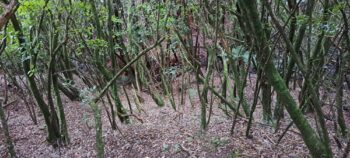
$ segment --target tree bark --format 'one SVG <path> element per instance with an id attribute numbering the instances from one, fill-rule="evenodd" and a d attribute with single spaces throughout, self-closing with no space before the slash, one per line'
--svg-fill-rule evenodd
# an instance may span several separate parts
<path id="1" fill-rule="evenodd" d="M 16 155 L 13 143 L 11 139 L 8 126 L 5 114 L 3 108 L 3 104 L 2 106 L 3 101 L 1 97 L 0 99 L 0 118 L 3 129 L 4 130 L 2 130 L 5 136 L 6 141 L 6 145 L 11 158 L 16 158 Z"/>
<path id="2" fill-rule="evenodd" d="M 328 152 L 325 145 L 317 136 L 316 132 L 312 128 L 303 114 L 298 107 L 297 104 L 291 95 L 288 88 L 273 63 L 270 57 L 270 51 L 268 46 L 266 42 L 267 41 L 265 33 L 262 25 L 259 20 L 259 16 L 257 12 L 257 5 L 256 1 L 252 0 L 240 0 L 238 3 L 245 11 L 248 22 L 253 27 L 253 31 L 257 44 L 260 49 L 260 55 L 258 55 L 260 64 L 264 66 L 264 71 L 268 79 L 268 81 L 273 87 L 278 95 L 279 95 L 282 102 L 285 106 L 290 116 L 300 131 L 303 139 L 309 150 L 312 156 L 317 157 L 332 157 L 331 153 Z"/>

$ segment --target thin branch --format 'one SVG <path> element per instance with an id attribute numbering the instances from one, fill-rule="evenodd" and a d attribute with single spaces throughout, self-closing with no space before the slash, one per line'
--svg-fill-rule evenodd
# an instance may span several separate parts
<path id="1" fill-rule="evenodd" d="M 137 56 L 121 69 L 119 70 L 107 84 L 93 100 L 94 103 L 97 103 L 105 93 L 108 89 L 117 79 L 122 73 L 134 63 L 141 57 L 151 50 L 153 49 L 163 41 L 164 41 L 165 38 L 164 37 L 155 42 L 155 44 L 139 53 Z"/>

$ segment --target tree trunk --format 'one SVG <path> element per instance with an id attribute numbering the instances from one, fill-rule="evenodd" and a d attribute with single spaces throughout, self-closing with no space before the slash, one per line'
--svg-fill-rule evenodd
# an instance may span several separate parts
<path id="1" fill-rule="evenodd" d="M 11 139 L 8 126 L 5 114 L 3 108 L 3 104 L 2 106 L 3 101 L 1 97 L 0 100 L 0 116 L 1 122 L 3 129 L 4 130 L 2 130 L 5 136 L 6 141 L 6 145 L 11 158 L 16 158 L 16 155 L 13 143 Z"/>
<path id="2" fill-rule="evenodd" d="M 268 81 L 273 87 L 278 95 L 279 95 L 282 102 L 285 106 L 292 119 L 300 131 L 303 139 L 305 143 L 310 151 L 311 155 L 315 157 L 332 157 L 331 153 L 328 152 L 325 145 L 317 136 L 316 132 L 312 128 L 308 122 L 303 114 L 298 107 L 295 101 L 289 92 L 289 90 L 284 81 L 275 67 L 272 61 L 269 57 L 270 55 L 270 51 L 268 46 L 266 42 L 267 41 L 263 27 L 260 21 L 255 19 L 259 19 L 259 16 L 257 12 L 257 5 L 256 1 L 252 0 L 240 0 L 239 3 L 240 7 L 244 9 L 248 22 L 253 26 L 254 30 L 252 30 L 256 40 L 258 48 L 260 48 L 260 57 L 259 59 L 260 65 L 264 65 L 264 71 L 268 79 Z"/>

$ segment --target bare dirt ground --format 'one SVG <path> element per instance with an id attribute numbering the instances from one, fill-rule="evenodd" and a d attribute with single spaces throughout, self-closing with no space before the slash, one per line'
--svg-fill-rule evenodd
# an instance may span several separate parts
<path id="1" fill-rule="evenodd" d="M 103 123 L 103 135 L 105 143 L 105 157 L 127 157 L 134 158 L 138 157 L 142 158 L 149 157 L 177 157 L 181 158 L 186 157 L 309 157 L 308 151 L 302 140 L 298 130 L 293 126 L 278 146 L 275 145 L 283 130 L 290 121 L 286 112 L 287 119 L 281 124 L 281 129 L 276 134 L 272 125 L 263 122 L 260 113 L 262 106 L 258 105 L 252 129 L 253 138 L 249 139 L 245 137 L 245 132 L 247 125 L 247 118 L 239 118 L 234 130 L 234 135 L 229 134 L 232 123 L 232 118 L 228 117 L 219 107 L 218 103 L 214 103 L 213 107 L 213 111 L 208 130 L 205 134 L 201 133 L 200 128 L 200 105 L 197 97 L 191 106 L 187 93 L 184 105 L 180 105 L 178 100 L 179 96 L 178 91 L 175 91 L 175 98 L 179 111 L 175 112 L 166 98 L 166 107 L 158 107 L 147 93 L 140 94 L 144 100 L 142 107 L 146 112 L 139 112 L 135 109 L 133 110 L 135 114 L 141 121 L 132 117 L 132 123 L 127 125 L 117 123 L 120 131 L 111 129 L 105 111 L 102 115 Z M 43 118 L 37 108 L 37 112 L 39 121 L 38 126 L 33 124 L 23 104 L 19 102 L 6 108 L 11 135 L 14 142 L 16 151 L 19 157 L 95 157 L 95 140 L 94 123 L 92 112 L 88 106 L 76 101 L 71 101 L 63 96 L 65 106 L 65 110 L 68 123 L 71 144 L 57 148 L 53 148 L 45 141 L 46 135 Z M 333 137 L 335 133 L 332 122 L 328 120 L 327 124 L 329 127 L 333 151 L 336 157 L 341 156 L 342 150 L 337 147 Z M 0 131 L 0 157 L 7 157 L 5 143 L 3 133 Z M 251 103 L 254 84 L 254 76 L 251 83 L 247 82 L 249 85 L 247 91 L 248 102 Z M 127 101 L 124 94 L 120 93 L 122 103 L 127 107 Z M 350 115 L 348 111 L 345 114 L 347 120 L 350 120 Z M 344 148 L 346 141 L 341 139 L 340 140 Z M 179 80 L 177 78 L 174 83 L 175 88 Z M 132 92 L 128 91 L 130 97 Z M 313 116 L 310 114 L 310 121 Z M 349 95 L 346 91 L 345 96 Z"/>

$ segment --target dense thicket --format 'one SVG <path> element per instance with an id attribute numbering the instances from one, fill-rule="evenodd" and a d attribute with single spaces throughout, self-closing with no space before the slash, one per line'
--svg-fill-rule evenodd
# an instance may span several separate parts
<path id="1" fill-rule="evenodd" d="M 44 118 L 47 130 L 47 141 L 55 146 L 69 143 L 69 136 L 65 114 L 66 108 L 60 96 L 65 95 L 72 100 L 79 100 L 90 107 L 94 112 L 98 157 L 104 157 L 104 147 L 102 135 L 101 108 L 107 111 L 108 118 L 112 129 L 117 129 L 117 122 L 130 123 L 134 107 L 122 104 L 120 97 L 126 86 L 133 87 L 136 97 L 142 91 L 148 91 L 158 106 L 168 105 L 163 98 L 167 98 L 175 112 L 186 97 L 188 86 L 188 78 L 194 77 L 198 86 L 189 90 L 198 93 L 200 100 L 201 119 L 200 126 L 204 134 L 209 127 L 213 96 L 219 99 L 224 110 L 229 109 L 226 113 L 232 113 L 233 122 L 231 128 L 233 133 L 238 116 L 249 119 L 246 132 L 247 139 L 251 137 L 251 125 L 256 107 L 261 105 L 263 109 L 263 120 L 275 126 L 276 130 L 288 130 L 293 124 L 298 128 L 305 143 L 313 157 L 332 157 L 331 138 L 326 125 L 325 109 L 331 109 L 335 128 L 339 131 L 335 137 L 348 138 L 348 126 L 345 122 L 343 109 L 348 105 L 343 101 L 345 89 L 350 89 L 350 51 L 349 26 L 350 6 L 348 1 L 336 0 L 264 0 L 260 1 L 254 0 L 140 0 L 136 1 L 118 0 L 18 0 L 1 0 L 0 33 L 0 53 L 1 75 L 5 76 L 7 84 L 1 92 L 6 106 L 8 98 L 6 91 L 11 86 L 17 87 L 18 92 L 25 104 L 34 124 L 37 123 L 35 109 L 37 105 Z M 256 75 L 254 99 L 250 101 L 246 96 L 247 79 L 248 75 Z M 181 96 L 179 100 L 175 100 L 172 82 L 176 78 L 181 78 L 180 92 Z M 279 129 L 280 120 L 291 118 L 291 122 L 287 129 Z M 304 113 L 310 113 L 315 117 L 316 127 L 312 126 Z M 217 88 L 212 83 L 219 73 L 221 87 Z M 297 88 L 301 90 L 297 99 L 290 93 Z M 333 104 L 325 104 L 329 98 L 334 100 Z M 9 151 L 14 152 L 9 138 Z M 137 104 L 141 98 L 135 97 Z M 1 118 L 5 118 L 5 114 L 1 112 Z M 350 152 L 345 150 L 344 157 Z M 29 104 L 34 100 L 36 105 Z M 7 120 L 2 120 L 5 126 Z"/>

